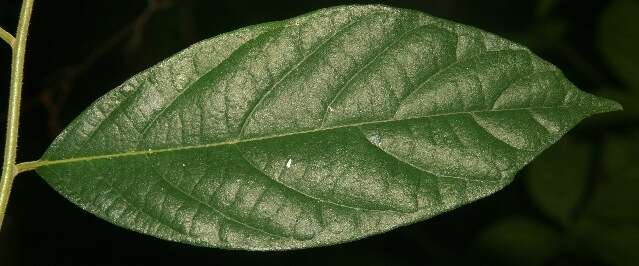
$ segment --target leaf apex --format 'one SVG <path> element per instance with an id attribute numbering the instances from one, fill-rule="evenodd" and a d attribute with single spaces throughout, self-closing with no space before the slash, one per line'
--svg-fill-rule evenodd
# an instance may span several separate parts
<path id="1" fill-rule="evenodd" d="M 623 111 L 623 106 L 619 103 L 613 100 L 612 100 L 605 98 L 600 98 L 601 103 L 600 104 L 599 108 L 598 113 L 602 113 L 618 111 Z"/>
<path id="2" fill-rule="evenodd" d="M 586 112 L 590 115 L 605 113 L 609 112 L 622 111 L 624 107 L 619 103 L 613 100 L 602 97 L 597 96 L 587 93 L 586 92 L 586 97 L 590 111 Z"/>

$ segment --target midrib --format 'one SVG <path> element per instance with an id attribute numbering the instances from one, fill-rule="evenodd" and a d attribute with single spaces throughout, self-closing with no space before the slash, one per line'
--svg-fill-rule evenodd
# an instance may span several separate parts
<path id="1" fill-rule="evenodd" d="M 361 126 L 380 124 L 413 120 L 436 117 L 469 114 L 476 114 L 528 110 L 561 109 L 565 109 L 577 106 L 557 106 L 553 107 L 532 107 L 516 108 L 493 110 L 471 111 L 465 111 L 445 113 L 406 118 L 371 121 L 316 129 L 268 136 L 242 139 L 235 139 L 227 141 L 215 143 L 179 147 L 160 149 L 152 149 L 99 155 L 78 157 L 56 160 L 41 160 L 21 163 L 17 165 L 18 171 L 21 172 L 32 170 L 41 167 L 62 164 L 74 163 L 97 160 L 110 159 L 132 156 L 150 155 L 169 152 L 210 148 L 220 146 L 230 145 L 280 138 L 290 136 L 314 133 Z"/>

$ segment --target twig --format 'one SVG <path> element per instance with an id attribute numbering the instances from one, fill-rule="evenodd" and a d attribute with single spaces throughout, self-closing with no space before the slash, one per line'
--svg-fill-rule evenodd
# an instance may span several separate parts
<path id="1" fill-rule="evenodd" d="M 2 28 L 0 26 L 0 39 L 2 39 L 3 40 L 13 48 L 14 46 L 15 40 L 14 36 Z"/>
<path id="2" fill-rule="evenodd" d="M 7 116 L 7 127 L 5 140 L 4 161 L 2 167 L 2 178 L 0 181 L 0 228 L 1 228 L 14 179 L 17 172 L 15 164 L 16 158 L 18 138 L 19 116 L 24 65 L 26 50 L 26 44 L 30 19 L 34 0 L 24 0 L 22 4 L 17 31 L 16 37 L 12 51 L 12 60 L 9 105 Z"/>

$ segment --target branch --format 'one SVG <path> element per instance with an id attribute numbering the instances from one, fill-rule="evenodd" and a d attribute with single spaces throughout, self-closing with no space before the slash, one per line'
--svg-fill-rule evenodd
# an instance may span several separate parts
<path id="1" fill-rule="evenodd" d="M 0 26 L 0 38 L 3 40 L 13 48 L 14 47 L 15 39 L 11 34 L 2 28 Z"/>
<path id="2" fill-rule="evenodd" d="M 16 38 L 14 42 L 13 50 L 9 101 L 7 117 L 7 125 L 5 141 L 4 160 L 2 167 L 2 176 L 0 182 L 0 228 L 1 228 L 14 179 L 17 172 L 15 164 L 16 158 L 18 138 L 19 118 L 19 111 L 20 107 L 24 65 L 26 50 L 26 44 L 29 24 L 34 0 L 24 0 L 22 4 L 17 30 Z"/>

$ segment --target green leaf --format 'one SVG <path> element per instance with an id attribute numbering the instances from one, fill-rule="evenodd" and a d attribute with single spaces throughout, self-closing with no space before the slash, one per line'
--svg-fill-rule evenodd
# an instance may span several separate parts
<path id="1" fill-rule="evenodd" d="M 615 73 L 629 86 L 639 90 L 639 76 L 636 71 L 639 69 L 639 53 L 636 48 L 639 47 L 639 18 L 639 4 L 637 1 L 619 0 L 611 3 L 602 14 L 598 29 L 598 38 L 599 46 L 607 62 Z"/>
<path id="2" fill-rule="evenodd" d="M 573 213 L 574 207 L 578 204 L 582 197 L 585 187 L 587 176 L 591 162 L 592 154 L 592 146 L 577 142 L 571 139 L 562 139 L 559 143 L 546 151 L 536 160 L 530 166 L 530 170 L 526 179 L 529 192 L 534 203 L 548 216 L 565 225 L 567 225 Z"/>
<path id="3" fill-rule="evenodd" d="M 133 77 L 94 103 L 63 131 L 44 155 L 37 171 L 50 185 L 75 204 L 116 225 L 164 239 L 228 249 L 277 250 L 327 245 L 350 241 L 420 221 L 491 194 L 509 183 L 516 172 L 583 118 L 595 113 L 618 110 L 619 105 L 578 90 L 553 66 L 532 54 L 525 48 L 479 30 L 412 11 L 378 6 L 344 6 L 322 10 L 289 20 L 254 26 L 206 40 Z"/>
<path id="4" fill-rule="evenodd" d="M 507 263 L 507 265 L 541 265 L 559 253 L 561 248 L 561 235 L 555 230 L 546 225 L 530 219 L 517 217 L 518 218 L 509 218 L 492 225 L 488 227 L 480 234 L 475 243 L 475 249 L 479 250 L 488 259 L 495 262 Z"/>

